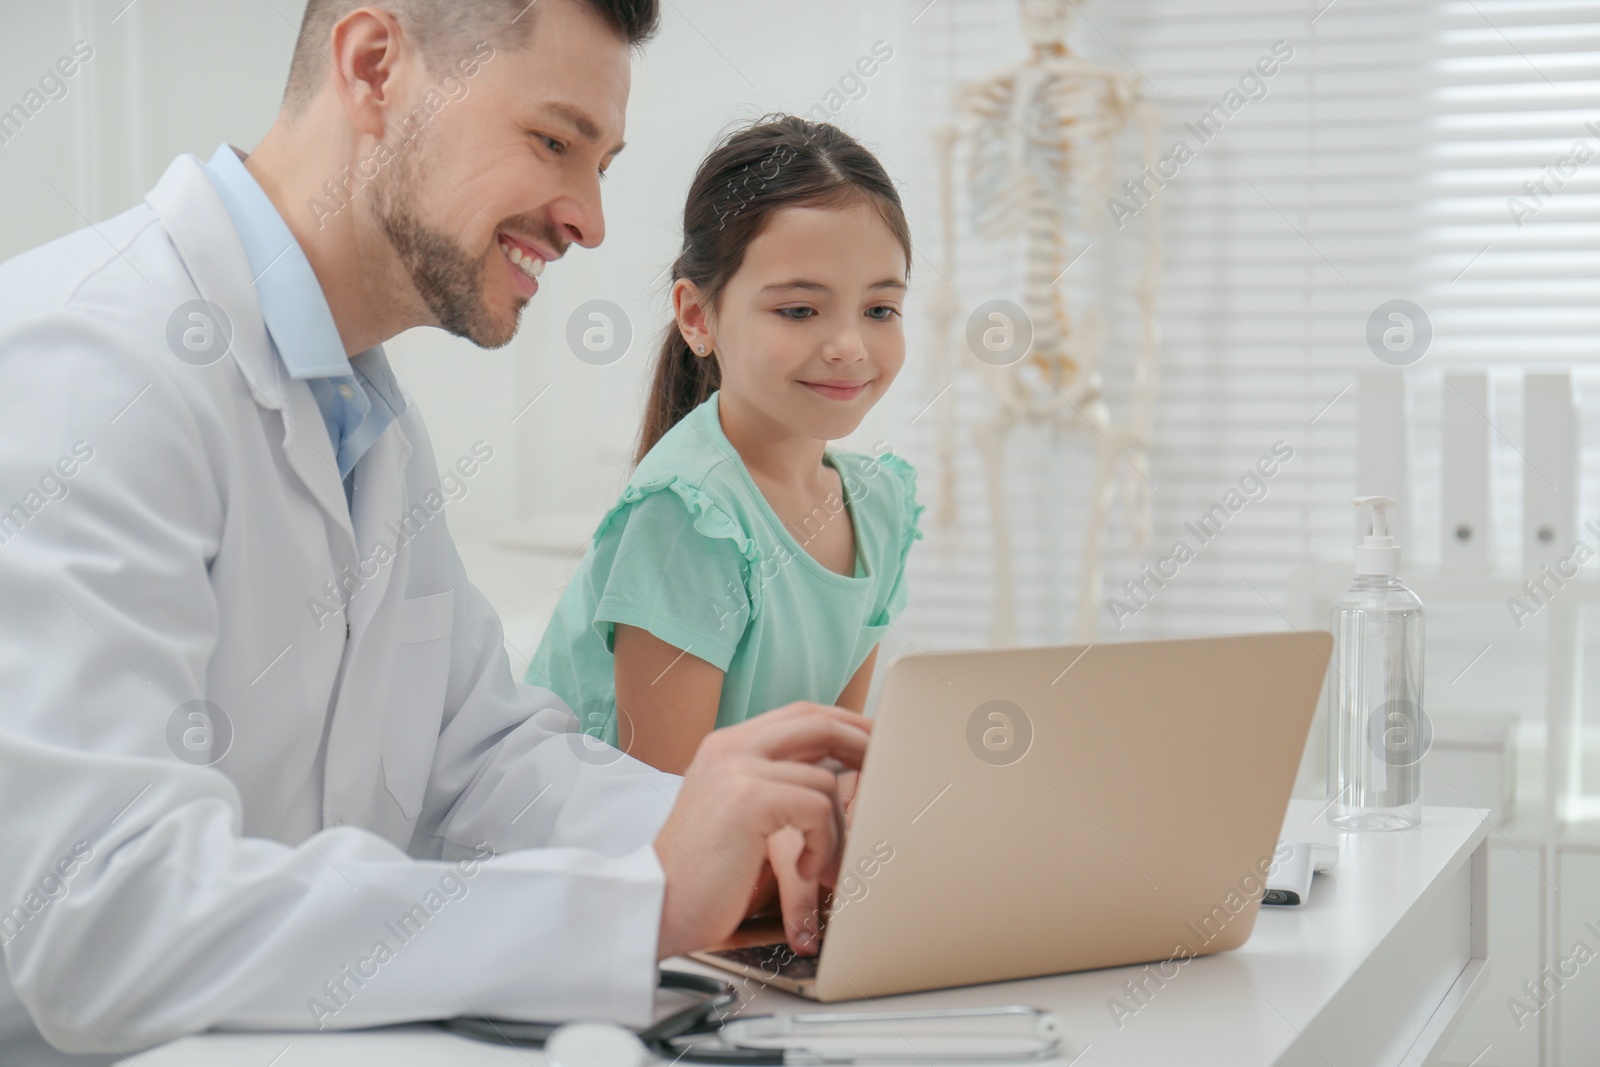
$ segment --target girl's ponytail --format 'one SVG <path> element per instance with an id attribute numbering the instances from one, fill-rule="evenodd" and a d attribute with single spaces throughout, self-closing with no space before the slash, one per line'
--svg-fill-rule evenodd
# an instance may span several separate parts
<path id="1" fill-rule="evenodd" d="M 698 356 L 692 351 L 674 321 L 665 330 L 654 370 L 650 398 L 634 461 L 635 467 L 671 427 L 712 395 L 720 387 L 720 369 L 713 354 Z"/>
<path id="2" fill-rule="evenodd" d="M 737 273 L 749 245 L 775 211 L 792 206 L 841 207 L 864 201 L 876 209 L 904 250 L 908 264 L 912 258 L 909 228 L 896 187 L 872 153 L 838 127 L 789 115 L 770 116 L 727 137 L 701 165 L 691 185 L 684 212 L 682 250 L 672 266 L 669 288 L 681 279 L 694 284 L 708 309 L 713 309 L 728 281 Z M 659 350 L 634 463 L 639 463 L 664 434 L 720 387 L 720 369 L 714 352 L 700 357 L 690 350 L 675 321 L 669 323 Z"/>

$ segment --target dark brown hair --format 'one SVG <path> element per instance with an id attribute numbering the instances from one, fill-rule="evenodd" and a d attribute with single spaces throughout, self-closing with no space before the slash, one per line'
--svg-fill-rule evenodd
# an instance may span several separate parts
<path id="1" fill-rule="evenodd" d="M 682 249 L 672 265 L 669 288 L 681 278 L 692 282 L 711 309 L 740 266 L 748 247 L 774 213 L 786 207 L 840 207 L 864 201 L 876 209 L 911 261 L 910 231 L 897 190 L 875 156 L 840 128 L 790 115 L 772 115 L 727 136 L 702 163 L 690 187 L 684 212 Z M 662 338 L 634 463 L 639 463 L 669 429 L 720 387 L 720 371 L 714 355 L 696 357 L 673 320 Z"/>
<path id="2" fill-rule="evenodd" d="M 309 104 L 327 70 L 326 46 L 333 26 L 353 10 L 370 4 L 390 12 L 415 41 L 429 73 L 449 72 L 451 63 L 472 53 L 479 41 L 508 45 L 513 51 L 527 45 L 538 16 L 537 5 L 519 0 L 307 0 L 292 59 L 282 107 L 292 118 L 302 113 Z M 659 26 L 659 0 L 580 0 L 629 46 L 637 49 L 654 36 Z"/>

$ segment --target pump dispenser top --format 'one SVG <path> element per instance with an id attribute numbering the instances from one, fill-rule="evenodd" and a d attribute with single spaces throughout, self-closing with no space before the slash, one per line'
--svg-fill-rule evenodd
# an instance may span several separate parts
<path id="1" fill-rule="evenodd" d="M 1355 507 L 1372 507 L 1372 519 L 1369 532 L 1355 551 L 1356 573 L 1394 577 L 1398 575 L 1402 548 L 1390 534 L 1387 509 L 1398 506 L 1394 500 L 1381 496 L 1355 497 L 1352 502 Z"/>

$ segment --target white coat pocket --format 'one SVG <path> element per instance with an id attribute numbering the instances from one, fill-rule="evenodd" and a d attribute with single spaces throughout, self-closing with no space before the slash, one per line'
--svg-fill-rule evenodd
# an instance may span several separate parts
<path id="1" fill-rule="evenodd" d="M 443 714 L 451 657 L 455 595 L 454 591 L 405 599 L 400 605 L 395 654 L 390 687 L 390 718 L 384 741 L 382 757 L 386 788 L 409 821 L 420 813 Z"/>

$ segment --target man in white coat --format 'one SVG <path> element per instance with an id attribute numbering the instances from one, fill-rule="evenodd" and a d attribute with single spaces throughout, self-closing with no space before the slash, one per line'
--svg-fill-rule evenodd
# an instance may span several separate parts
<path id="1" fill-rule="evenodd" d="M 834 770 L 861 764 L 867 721 L 837 709 L 795 704 L 709 736 L 684 778 L 662 774 L 585 736 L 557 697 L 513 680 L 494 611 L 465 575 L 446 528 L 438 468 L 421 417 L 388 368 L 380 343 L 413 325 L 436 325 L 489 348 L 507 343 L 545 265 L 604 238 L 599 179 L 621 146 L 632 49 L 655 30 L 656 0 L 309 1 L 281 115 L 255 152 L 178 157 L 140 206 L 0 264 L 0 828 L 0 1064 L 101 1062 L 205 1028 L 342 1029 L 453 1015 L 646 1020 L 659 959 L 727 935 L 747 911 L 773 835 L 793 826 L 806 838 L 798 864 L 782 872 L 785 919 L 796 944 L 837 860 L 841 816 Z"/>

